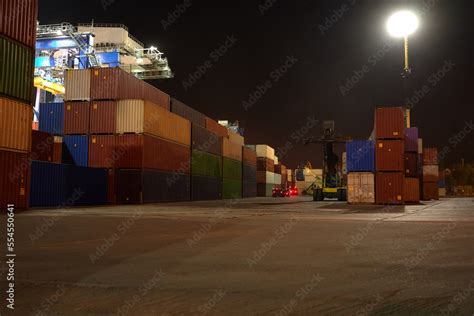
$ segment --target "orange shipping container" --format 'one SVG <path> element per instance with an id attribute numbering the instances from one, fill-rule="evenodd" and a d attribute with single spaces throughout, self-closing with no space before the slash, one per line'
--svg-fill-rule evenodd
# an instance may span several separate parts
<path id="1" fill-rule="evenodd" d="M 206 125 L 206 129 L 220 136 L 221 137 L 227 138 L 229 136 L 227 128 L 219 124 L 219 123 L 208 117 L 205 118 Z"/>
<path id="2" fill-rule="evenodd" d="M 31 106 L 12 100 L 0 97 L 0 149 L 5 150 L 10 150 L 22 152 L 29 152 L 31 148 L 31 139 L 33 114 Z"/>
<path id="3" fill-rule="evenodd" d="M 420 186 L 419 179 L 417 178 L 410 178 L 406 177 L 405 179 L 404 188 L 404 194 L 405 202 L 416 203 L 420 202 Z"/>
<path id="4" fill-rule="evenodd" d="M 249 148 L 245 147 L 243 147 L 243 153 L 242 155 L 243 159 L 243 163 L 247 165 L 256 167 L 257 165 L 257 161 L 256 152 L 253 150 Z"/>
<path id="5" fill-rule="evenodd" d="M 89 116 L 90 102 L 65 102 L 64 121 L 64 134 L 89 134 Z"/>
<path id="6" fill-rule="evenodd" d="M 223 147 L 222 145 L 223 151 L 223 156 L 232 159 L 239 161 L 242 161 L 242 146 L 233 142 L 226 138 L 223 138 Z"/>

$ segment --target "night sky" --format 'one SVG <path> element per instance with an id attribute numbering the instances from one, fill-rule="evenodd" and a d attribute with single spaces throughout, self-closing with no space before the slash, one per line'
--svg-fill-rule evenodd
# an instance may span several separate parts
<path id="1" fill-rule="evenodd" d="M 467 161 L 474 160 L 474 127 L 464 126 L 474 118 L 473 40 L 474 20 L 474 1 L 431 0 L 419 1 L 377 1 L 367 0 L 289 1 L 277 0 L 235 1 L 170 1 L 80 0 L 61 4 L 55 0 L 40 0 L 39 20 L 41 24 L 68 22 L 75 24 L 89 22 L 126 24 L 133 35 L 149 46 L 156 45 L 168 58 L 176 78 L 152 83 L 167 93 L 215 119 L 238 120 L 245 130 L 246 144 L 268 144 L 276 148 L 290 148 L 281 160 L 292 168 L 309 160 L 316 167 L 321 167 L 321 149 L 319 145 L 304 146 L 297 135 L 318 136 L 322 133 L 320 124 L 305 132 L 304 125 L 312 126 L 310 118 L 318 120 L 336 120 L 336 133 L 357 138 L 367 138 L 372 132 L 375 107 L 404 105 L 404 95 L 412 96 L 412 125 L 419 127 L 426 146 L 436 146 L 441 150 L 446 147 L 449 153 L 443 163 L 450 163 L 464 157 Z M 403 65 L 403 40 L 389 38 L 384 24 L 392 11 L 405 8 L 416 10 L 421 18 L 420 30 L 411 38 L 410 55 L 413 72 L 405 89 L 400 75 Z M 201 78 L 194 83 L 188 78 L 199 70 Z M 453 138 L 464 129 L 467 135 L 457 141 Z M 355 85 L 350 90 L 346 80 L 354 76 Z M 225 44 L 229 48 L 222 54 L 215 51 Z M 174 12 L 177 17 L 174 21 L 168 19 L 168 14 Z M 287 72 L 277 72 L 286 63 Z M 251 95 L 257 95 L 257 100 L 249 100 Z M 418 90 L 419 101 L 413 98 Z M 177 5 L 185 9 L 177 10 Z"/>

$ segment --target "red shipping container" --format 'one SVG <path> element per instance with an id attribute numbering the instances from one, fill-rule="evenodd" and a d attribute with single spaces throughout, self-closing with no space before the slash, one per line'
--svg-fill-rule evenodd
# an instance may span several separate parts
<path id="1" fill-rule="evenodd" d="M 405 178 L 403 172 L 376 172 L 376 204 L 390 204 L 399 205 L 404 203 L 404 182 Z"/>
<path id="2" fill-rule="evenodd" d="M 420 202 L 420 183 L 418 178 L 405 178 L 404 189 L 404 196 L 405 202 L 416 203 Z"/>
<path id="3" fill-rule="evenodd" d="M 114 168 L 116 159 L 118 159 L 116 149 L 116 136 L 112 135 L 94 135 L 90 137 L 89 152 L 89 158 L 88 165 L 89 167 L 104 168 Z"/>
<path id="4" fill-rule="evenodd" d="M 405 155 L 405 176 L 408 177 L 416 177 L 419 175 L 418 170 L 419 169 L 418 162 L 418 155 L 415 151 L 415 153 L 410 152 L 406 152 Z"/>
<path id="5" fill-rule="evenodd" d="M 206 125 L 206 129 L 220 136 L 221 137 L 228 138 L 229 135 L 228 132 L 227 128 L 219 124 L 219 123 L 208 117 L 205 118 Z"/>
<path id="6" fill-rule="evenodd" d="M 52 162 L 53 158 L 54 136 L 46 132 L 39 131 L 33 130 L 32 133 L 31 160 L 35 160 Z"/>
<path id="7" fill-rule="evenodd" d="M 437 148 L 424 148 L 423 153 L 423 164 L 426 165 L 438 165 L 438 153 Z"/>
<path id="8" fill-rule="evenodd" d="M 89 132 L 92 134 L 114 134 L 116 130 L 116 101 L 92 101 L 90 108 L 90 128 Z"/>
<path id="9" fill-rule="evenodd" d="M 253 150 L 249 148 L 243 147 L 243 164 L 250 166 L 256 167 L 257 165 L 257 159 L 256 152 Z"/>
<path id="10" fill-rule="evenodd" d="M 139 169 L 144 168 L 175 172 L 185 174 L 189 174 L 190 170 L 190 163 L 191 151 L 190 147 L 185 146 L 148 135 L 125 134 L 125 135 L 116 136 L 116 168 Z"/>
<path id="11" fill-rule="evenodd" d="M 89 134 L 89 114 L 90 102 L 65 102 L 64 121 L 64 134 Z"/>
<path id="12" fill-rule="evenodd" d="M 262 171 L 275 172 L 275 168 L 274 161 L 268 158 L 258 157 L 257 160 L 257 169 L 258 171 Z"/>
<path id="13" fill-rule="evenodd" d="M 423 188 L 423 200 L 439 200 L 439 189 L 437 183 L 428 182 L 424 182 L 422 186 Z"/>
<path id="14" fill-rule="evenodd" d="M 376 144 L 376 171 L 397 171 L 404 172 L 404 140 L 378 140 Z"/>
<path id="15" fill-rule="evenodd" d="M 54 136 L 53 153 L 53 157 L 52 162 L 57 163 L 61 163 L 62 161 L 62 155 L 63 137 L 61 136 Z"/>
<path id="16" fill-rule="evenodd" d="M 36 34 L 38 6 L 38 0 L 1 0 L 0 5 L 0 34 L 4 35 L 33 49 L 35 48 L 36 42 Z"/>
<path id="17" fill-rule="evenodd" d="M 29 179 L 29 174 L 30 162 L 28 154 L 0 150 L 0 206 L 3 213 L 5 213 L 8 205 L 13 204 L 15 209 L 24 209 L 28 207 Z"/>
<path id="18" fill-rule="evenodd" d="M 389 107 L 387 108 L 377 108 L 375 114 L 375 131 L 377 139 L 403 139 L 405 135 L 405 109 L 402 107 Z"/>

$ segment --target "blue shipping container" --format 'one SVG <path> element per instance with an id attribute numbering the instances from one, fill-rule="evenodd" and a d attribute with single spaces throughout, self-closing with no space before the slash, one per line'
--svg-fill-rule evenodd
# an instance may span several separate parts
<path id="1" fill-rule="evenodd" d="M 375 172 L 375 145 L 373 141 L 367 140 L 355 140 L 346 143 L 347 161 L 347 172 Z"/>
<path id="2" fill-rule="evenodd" d="M 63 135 L 64 131 L 64 103 L 41 103 L 39 109 L 39 130 L 42 131 L 47 132 L 54 135 Z"/>
<path id="3" fill-rule="evenodd" d="M 77 166 L 88 166 L 88 152 L 89 140 L 88 136 L 80 135 L 65 135 L 63 142 L 62 163 L 69 164 Z"/>
<path id="4" fill-rule="evenodd" d="M 108 173 L 107 169 L 80 167 L 62 164 L 58 164 L 40 161 L 33 161 L 31 167 L 30 206 L 34 207 L 43 206 L 66 207 L 77 205 L 98 205 L 107 204 L 108 182 Z"/>

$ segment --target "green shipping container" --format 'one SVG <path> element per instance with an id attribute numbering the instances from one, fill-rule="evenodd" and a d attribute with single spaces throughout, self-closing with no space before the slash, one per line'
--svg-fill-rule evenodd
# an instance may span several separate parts
<path id="1" fill-rule="evenodd" d="M 193 150 L 192 153 L 191 167 L 191 171 L 192 175 L 203 176 L 214 178 L 222 178 L 222 157 L 212 154 L 196 150 Z"/>
<path id="2" fill-rule="evenodd" d="M 33 51 L 25 47 L 15 43 L 5 38 L 0 37 L 0 94 L 14 98 L 32 105 L 33 103 L 34 69 L 34 55 Z"/>
<path id="3" fill-rule="evenodd" d="M 231 159 L 224 157 L 223 160 L 223 178 L 239 180 L 242 180 L 242 171 L 243 173 L 242 166 L 242 162 Z"/>
<path id="4" fill-rule="evenodd" d="M 240 199 L 242 196 L 242 182 L 241 180 L 229 179 L 224 178 L 223 181 L 223 194 L 222 192 L 223 199 Z"/>

